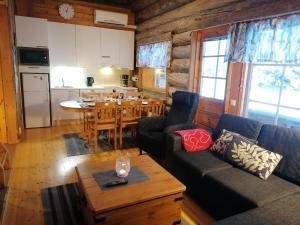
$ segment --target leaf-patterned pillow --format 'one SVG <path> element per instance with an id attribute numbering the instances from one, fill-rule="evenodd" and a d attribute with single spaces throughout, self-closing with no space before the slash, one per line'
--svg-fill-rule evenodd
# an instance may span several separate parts
<path id="1" fill-rule="evenodd" d="M 219 155 L 222 156 L 224 156 L 227 149 L 229 145 L 233 139 L 233 134 L 230 132 L 224 129 L 223 129 L 217 140 L 214 142 L 210 149 L 210 151 L 214 152 Z"/>
<path id="2" fill-rule="evenodd" d="M 240 136 L 233 135 L 233 139 L 226 153 L 226 159 L 235 165 L 255 175 L 264 180 L 266 180 L 272 173 L 282 158 L 280 154 L 275 153 L 265 149 L 259 146 Z"/>
<path id="3" fill-rule="evenodd" d="M 232 141 L 234 136 L 240 136 L 247 139 L 248 140 L 253 143 L 257 143 L 257 141 L 255 140 L 249 139 L 237 133 L 225 130 L 226 129 L 223 129 L 217 140 L 214 143 L 210 149 L 211 151 L 216 153 L 218 155 L 224 157 L 227 150 Z"/>

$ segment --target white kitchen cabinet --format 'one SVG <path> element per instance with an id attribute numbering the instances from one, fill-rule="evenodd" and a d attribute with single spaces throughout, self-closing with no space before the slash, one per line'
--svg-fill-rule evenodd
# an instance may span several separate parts
<path id="1" fill-rule="evenodd" d="M 80 113 L 65 112 L 60 106 L 60 102 L 70 100 L 77 100 L 79 97 L 79 89 L 70 89 L 72 90 L 64 89 L 51 89 L 51 100 L 52 116 L 52 120 L 55 121 L 60 120 L 75 119 L 79 119 L 80 117 Z"/>
<path id="2" fill-rule="evenodd" d="M 50 68 L 52 69 L 57 66 L 77 66 L 76 48 L 75 25 L 71 24 L 59 23 L 53 22 L 49 22 L 48 25 L 48 32 L 49 48 L 50 64 Z"/>
<path id="3" fill-rule="evenodd" d="M 30 47 L 47 48 L 48 46 L 48 31 L 47 20 L 38 18 L 19 16 L 15 16 L 16 29 L 17 45 L 17 46 L 22 47 Z"/>
<path id="4" fill-rule="evenodd" d="M 120 48 L 119 53 L 120 51 L 120 57 L 119 66 L 122 68 L 127 68 L 131 70 L 135 69 L 134 68 L 134 32 L 132 31 L 120 31 Z"/>
<path id="5" fill-rule="evenodd" d="M 89 26 L 76 25 L 76 44 L 77 60 L 78 66 L 82 67 L 93 68 L 97 68 L 100 66 L 101 52 L 101 47 L 100 45 L 101 41 L 100 28 Z"/>
<path id="6" fill-rule="evenodd" d="M 101 45 L 101 63 L 102 65 L 113 66 L 119 66 L 120 60 L 120 30 L 106 29 L 101 29 L 101 37 L 100 41 Z"/>

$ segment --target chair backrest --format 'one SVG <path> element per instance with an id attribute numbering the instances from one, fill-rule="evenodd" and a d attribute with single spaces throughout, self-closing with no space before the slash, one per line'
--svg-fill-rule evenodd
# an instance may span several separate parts
<path id="1" fill-rule="evenodd" d="M 119 92 L 104 92 L 103 95 L 103 97 L 112 98 L 119 98 L 120 94 Z"/>
<path id="2" fill-rule="evenodd" d="M 93 92 L 83 92 L 82 95 L 83 98 L 95 98 L 96 99 L 101 97 L 101 93 Z"/>
<path id="3" fill-rule="evenodd" d="M 93 110 L 94 114 L 94 116 L 95 124 L 99 124 L 112 123 L 117 121 L 117 106 L 116 102 L 96 102 L 95 105 L 95 109 Z"/>
<path id="4" fill-rule="evenodd" d="M 177 91 L 172 96 L 173 102 L 169 112 L 167 116 L 166 124 L 167 126 L 172 125 L 184 123 L 192 123 L 198 107 L 199 98 L 199 94 L 197 93 L 188 92 L 182 91 Z"/>
<path id="5" fill-rule="evenodd" d="M 121 114 L 120 119 L 121 123 L 124 121 L 138 121 L 141 117 L 141 102 L 139 101 L 123 101 L 121 107 Z"/>
<path id="6" fill-rule="evenodd" d="M 135 97 L 140 98 L 144 95 L 143 94 L 142 92 L 128 91 L 126 93 L 126 97 Z"/>
<path id="7" fill-rule="evenodd" d="M 164 115 L 165 111 L 165 105 L 163 101 L 159 100 L 151 100 L 148 102 L 147 109 L 147 116 L 150 117 L 158 117 Z"/>

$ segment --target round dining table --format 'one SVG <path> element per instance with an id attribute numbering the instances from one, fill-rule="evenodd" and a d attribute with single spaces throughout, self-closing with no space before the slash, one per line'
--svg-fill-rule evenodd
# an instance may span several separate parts
<path id="1" fill-rule="evenodd" d="M 89 104 L 82 103 L 76 100 L 70 100 L 68 101 L 64 101 L 60 103 L 60 106 L 64 111 L 68 112 L 72 112 L 85 113 L 92 112 L 92 111 L 94 107 L 87 105 Z"/>

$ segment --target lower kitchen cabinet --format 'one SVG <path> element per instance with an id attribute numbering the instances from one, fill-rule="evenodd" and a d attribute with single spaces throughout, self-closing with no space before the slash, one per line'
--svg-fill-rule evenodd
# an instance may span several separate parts
<path id="1" fill-rule="evenodd" d="M 66 89 L 51 89 L 51 100 L 52 116 L 52 120 L 54 121 L 72 119 L 80 119 L 80 113 L 76 113 L 66 112 L 59 106 L 60 102 L 70 100 L 77 100 L 79 97 L 79 89 L 74 89 L 70 90 Z"/>

